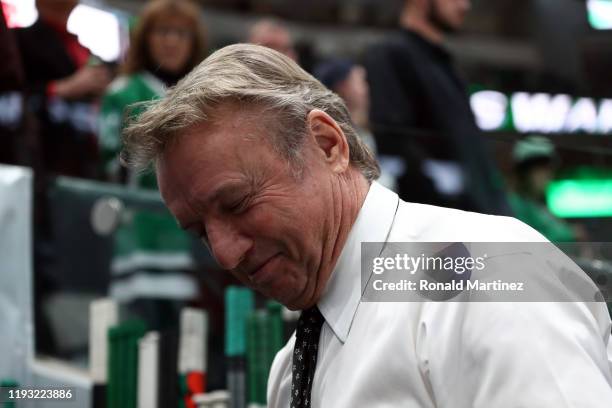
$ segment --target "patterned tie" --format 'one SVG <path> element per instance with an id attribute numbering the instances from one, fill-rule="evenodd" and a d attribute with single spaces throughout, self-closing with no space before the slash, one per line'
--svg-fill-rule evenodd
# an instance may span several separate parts
<path id="1" fill-rule="evenodd" d="M 313 307 L 302 312 L 298 321 L 295 346 L 293 356 L 291 397 L 290 408 L 309 408 L 311 405 L 311 389 L 317 360 L 318 344 L 322 326 L 324 319 L 317 307 Z"/>

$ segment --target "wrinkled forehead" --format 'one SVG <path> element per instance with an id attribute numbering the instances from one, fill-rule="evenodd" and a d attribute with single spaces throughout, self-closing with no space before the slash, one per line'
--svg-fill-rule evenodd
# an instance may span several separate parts
<path id="1" fill-rule="evenodd" d="M 277 132 L 278 113 L 271 109 L 263 105 L 250 102 L 233 100 L 227 100 L 208 108 L 205 112 L 206 120 L 194 124 L 185 129 L 181 132 L 177 132 L 176 137 L 173 138 L 173 143 L 178 143 L 181 138 L 197 129 L 198 133 L 203 137 L 210 137 L 210 135 L 225 135 L 224 138 L 238 137 L 238 142 L 253 141 L 268 144 L 272 147 L 273 132 Z M 220 143 L 232 141 L 221 139 Z"/>
<path id="2" fill-rule="evenodd" d="M 216 173 L 220 173 L 235 165 L 239 156 L 235 150 L 241 146 L 237 143 L 238 133 L 222 122 L 205 121 L 194 124 L 177 133 L 166 145 L 157 158 L 155 165 L 159 188 L 165 201 L 169 198 L 179 198 L 206 179 L 214 178 Z"/>
<path id="3" fill-rule="evenodd" d="M 278 153 L 262 140 L 268 139 L 261 132 L 266 130 L 257 124 L 254 118 L 245 118 L 234 112 L 230 111 L 219 116 L 217 120 L 198 123 L 191 126 L 181 133 L 161 152 L 156 162 L 156 170 L 159 189 L 167 205 L 175 209 L 195 200 L 200 200 L 204 197 L 214 196 L 213 192 L 225 185 L 255 185 L 254 180 L 264 180 L 271 175 L 270 170 L 280 159 Z"/>
<path id="4" fill-rule="evenodd" d="M 274 120 L 271 113 L 260 107 L 246 104 L 235 101 L 228 101 L 208 109 L 205 113 L 205 119 L 194 123 L 176 132 L 170 137 L 158 156 L 156 163 L 156 169 L 174 162 L 174 157 L 187 158 L 192 157 L 204 161 L 211 161 L 230 152 L 239 152 L 243 147 L 247 149 L 244 153 L 248 153 L 249 142 L 258 142 L 265 143 L 269 138 L 267 137 L 270 132 L 269 124 Z"/>
<path id="5" fill-rule="evenodd" d="M 266 158 L 277 162 L 281 160 L 286 162 L 296 178 L 300 178 L 302 167 L 299 157 L 290 158 L 283 154 L 283 148 L 279 146 L 278 134 L 282 132 L 278 123 L 278 113 L 265 107 L 234 101 L 228 101 L 206 112 L 206 120 L 195 123 L 176 133 L 165 145 L 158 156 L 155 164 L 158 177 L 163 172 L 167 182 L 171 183 L 180 179 L 189 184 L 199 182 L 200 178 L 226 171 L 243 164 L 241 171 L 248 167 L 252 173 L 256 170 L 254 164 L 244 165 L 248 158 L 257 154 L 265 154 Z M 266 163 L 257 163 L 262 167 Z M 181 188 L 189 188 L 187 184 Z"/>

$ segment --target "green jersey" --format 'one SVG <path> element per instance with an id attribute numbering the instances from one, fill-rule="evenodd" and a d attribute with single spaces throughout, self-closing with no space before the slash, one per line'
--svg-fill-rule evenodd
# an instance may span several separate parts
<path id="1" fill-rule="evenodd" d="M 126 76 L 120 76 L 111 84 L 101 103 L 99 130 L 99 140 L 104 166 L 104 174 L 111 179 L 118 179 L 119 167 L 118 155 L 121 149 L 121 133 L 125 125 L 130 118 L 136 116 L 142 112 L 144 107 L 142 103 L 160 98 L 166 93 L 165 85 L 158 79 L 147 71 Z M 157 188 L 155 178 L 150 174 L 145 174 L 131 180 L 136 186 L 147 188 Z"/>
<path id="2" fill-rule="evenodd" d="M 517 218 L 537 230 L 552 242 L 571 242 L 576 241 L 576 236 L 571 226 L 562 220 L 555 217 L 544 205 L 515 193 L 509 194 L 509 203 Z"/>
<path id="3" fill-rule="evenodd" d="M 191 298 L 196 292 L 189 276 L 183 273 L 193 269 L 194 263 L 191 254 L 191 241 L 188 235 L 178 227 L 172 216 L 167 212 L 128 209 L 115 235 L 114 255 L 111 269 L 114 276 L 134 275 L 133 277 L 144 274 L 147 278 L 132 279 L 129 285 L 121 284 L 125 279 L 115 282 L 111 290 L 116 297 L 126 300 L 136 297 Z M 111 179 L 118 180 L 120 167 L 118 157 L 121 147 L 121 132 L 130 118 L 139 115 L 144 109 L 144 105 L 140 103 L 160 98 L 165 94 L 165 86 L 161 81 L 148 72 L 142 72 L 132 75 L 119 77 L 112 83 L 102 101 L 99 128 L 100 145 L 103 156 L 105 174 Z M 128 184 L 135 188 L 146 190 L 157 190 L 157 184 L 153 172 L 128 176 Z M 134 283 L 145 282 L 141 289 Z M 151 280 L 153 275 L 161 279 Z M 161 293 L 167 289 L 168 293 Z"/>

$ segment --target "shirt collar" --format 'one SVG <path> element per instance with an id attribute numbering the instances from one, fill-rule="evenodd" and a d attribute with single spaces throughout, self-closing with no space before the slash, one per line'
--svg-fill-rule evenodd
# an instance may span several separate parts
<path id="1" fill-rule="evenodd" d="M 373 181 L 363 205 L 351 230 L 327 285 L 325 293 L 318 303 L 319 309 L 330 327 L 341 342 L 345 342 L 351 327 L 352 322 L 361 298 L 361 242 L 386 242 L 399 204 L 399 198 L 396 194 L 377 183 Z"/>

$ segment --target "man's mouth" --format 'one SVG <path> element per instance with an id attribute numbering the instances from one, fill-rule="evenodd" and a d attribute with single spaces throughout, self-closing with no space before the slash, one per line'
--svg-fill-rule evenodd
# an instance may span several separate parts
<path id="1" fill-rule="evenodd" d="M 247 272 L 249 279 L 252 283 L 256 285 L 260 285 L 265 283 L 271 280 L 276 272 L 276 265 L 275 265 L 280 258 L 280 254 L 275 254 L 254 268 Z"/>

